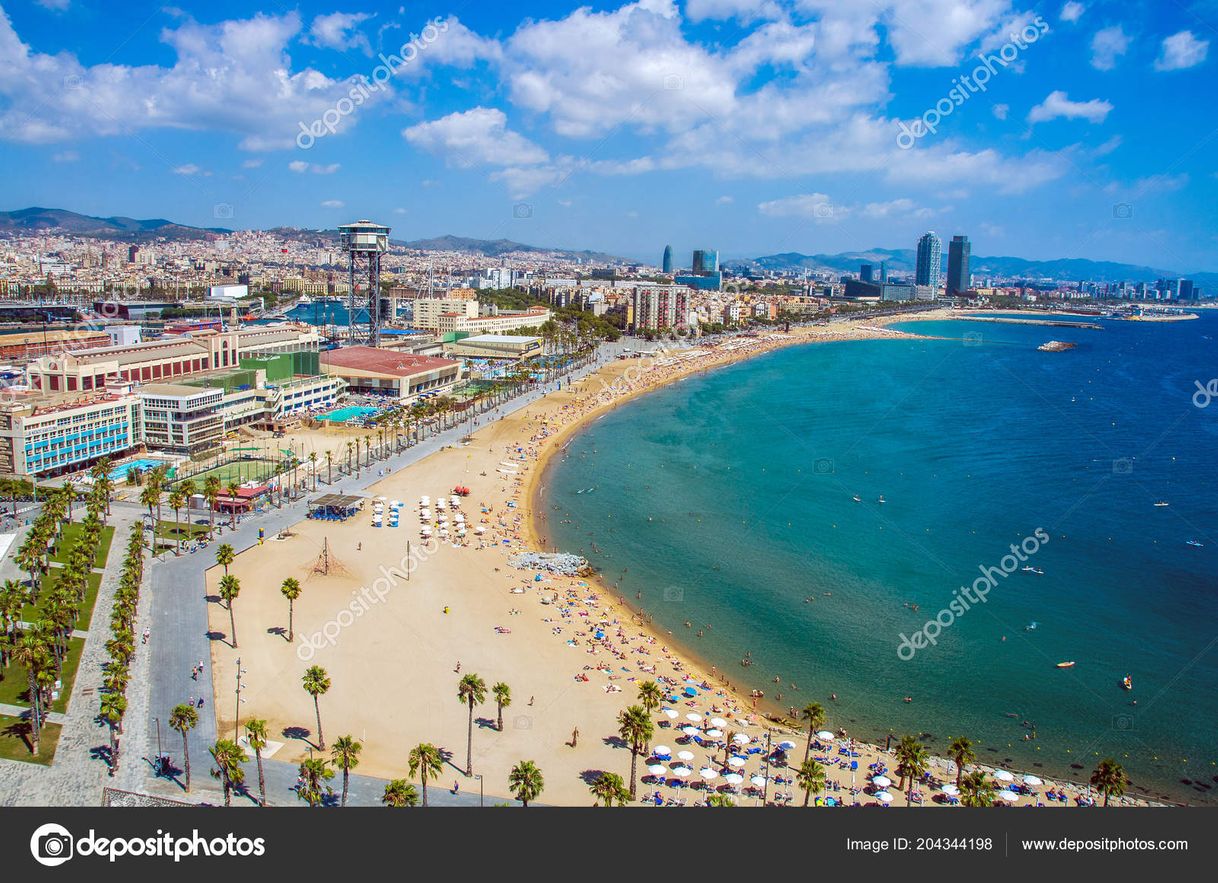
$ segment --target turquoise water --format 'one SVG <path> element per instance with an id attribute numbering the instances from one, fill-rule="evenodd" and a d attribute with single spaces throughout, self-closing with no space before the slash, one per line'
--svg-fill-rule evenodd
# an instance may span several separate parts
<path id="1" fill-rule="evenodd" d="M 831 723 L 870 738 L 917 732 L 940 753 L 956 734 L 980 740 L 982 760 L 1084 780 L 1100 757 L 1116 756 L 1139 788 L 1180 801 L 1213 802 L 1218 768 L 1218 480 L 1218 406 L 1194 407 L 1195 382 L 1218 376 L 1218 315 L 1150 326 L 1106 321 L 1102 331 L 964 321 L 907 323 L 906 329 L 955 339 L 859 341 L 789 348 L 668 387 L 608 414 L 577 436 L 546 479 L 546 531 L 561 549 L 584 553 L 624 595 L 737 684 L 783 694 L 782 707 L 818 700 L 828 705 Z M 897 648 L 979 576 L 1040 527 L 1049 538 L 1023 565 L 1044 571 L 997 576 L 984 604 L 974 605 L 907 662 Z M 1068 353 L 1040 353 L 1035 347 L 1051 338 L 1076 342 Z M 1133 676 L 1133 692 L 1119 689 L 1125 674 Z"/>
<path id="2" fill-rule="evenodd" d="M 348 406 L 327 413 L 318 417 L 319 420 L 331 422 L 345 422 L 351 420 L 366 417 L 378 413 L 377 408 L 363 406 Z"/>
<path id="3" fill-rule="evenodd" d="M 109 475 L 110 480 L 116 484 L 125 483 L 129 472 L 132 468 L 145 471 L 164 465 L 166 461 L 152 459 L 143 458 L 130 461 L 112 470 Z"/>

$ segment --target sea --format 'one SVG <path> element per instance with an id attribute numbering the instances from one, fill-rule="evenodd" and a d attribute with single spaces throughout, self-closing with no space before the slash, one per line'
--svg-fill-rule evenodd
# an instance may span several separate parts
<path id="1" fill-rule="evenodd" d="M 707 665 L 716 665 L 738 688 L 763 690 L 772 708 L 825 704 L 831 726 L 873 741 L 912 733 L 941 755 L 955 735 L 972 738 L 982 763 L 1084 782 L 1100 758 L 1114 757 L 1126 768 L 1134 792 L 1173 802 L 1218 804 L 1218 312 L 1194 320 L 1156 323 L 1095 319 L 1101 330 L 960 320 L 907 322 L 896 327 L 928 337 L 796 345 L 681 381 L 618 407 L 579 432 L 544 477 L 544 532 L 556 548 L 585 555 L 609 585 Z M 1049 339 L 1076 344 L 1062 353 L 1037 350 Z"/>

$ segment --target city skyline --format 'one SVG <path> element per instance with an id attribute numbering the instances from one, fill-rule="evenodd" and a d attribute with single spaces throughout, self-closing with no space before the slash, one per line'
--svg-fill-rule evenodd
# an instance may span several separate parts
<path id="1" fill-rule="evenodd" d="M 877 4 L 644 2 L 591 9 L 539 2 L 523 12 L 430 5 L 373 13 L 310 2 L 291 12 L 219 2 L 203 10 L 137 11 L 74 0 L 25 6 L 0 3 L 0 51 L 7 60 L 0 160 L 30 173 L 5 182 L 6 206 L 56 205 L 91 214 L 170 217 L 181 223 L 247 229 L 282 225 L 333 228 L 356 217 L 380 218 L 407 240 L 446 232 L 572 248 L 592 247 L 654 263 L 656 241 L 716 242 L 725 259 L 784 251 L 828 252 L 914 241 L 927 227 L 974 230 L 990 254 L 1122 261 L 1189 272 L 1218 267 L 1218 246 L 1206 208 L 1218 191 L 1212 159 L 1190 136 L 1163 142 L 1163 130 L 1194 111 L 1213 75 L 1204 12 L 1070 2 L 1041 7 L 995 0 L 936 0 L 932 3 L 892 0 Z M 927 17 L 944 24 L 926 38 L 905 23 Z M 396 70 L 381 81 L 382 54 Z"/>

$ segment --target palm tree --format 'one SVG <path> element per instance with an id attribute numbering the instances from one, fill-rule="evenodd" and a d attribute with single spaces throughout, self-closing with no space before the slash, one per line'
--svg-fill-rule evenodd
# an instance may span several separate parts
<path id="1" fill-rule="evenodd" d="M 805 792 L 803 807 L 808 806 L 810 796 L 814 794 L 818 795 L 824 791 L 826 780 L 826 775 L 824 767 L 812 758 L 806 758 L 797 772 L 796 777 L 799 784 Z"/>
<path id="2" fill-rule="evenodd" d="M 304 690 L 312 696 L 314 701 L 318 732 L 318 749 L 325 750 L 325 744 L 320 715 L 319 704 L 319 696 L 325 694 L 329 689 L 331 685 L 330 679 L 324 668 L 315 665 L 308 668 L 305 673 L 302 680 Z"/>
<path id="3" fill-rule="evenodd" d="M 906 791 L 907 805 L 912 805 L 911 794 L 916 781 L 925 773 L 928 763 L 928 754 L 926 748 L 912 736 L 903 736 L 896 750 L 897 758 L 899 762 L 898 769 L 901 779 L 900 787 Z M 908 787 L 905 786 L 908 779 Z"/>
<path id="4" fill-rule="evenodd" d="M 170 491 L 168 500 L 170 507 L 175 511 L 175 531 L 176 547 L 175 552 L 180 554 L 181 548 L 181 528 L 179 519 L 180 511 L 188 499 L 180 487 Z"/>
<path id="5" fill-rule="evenodd" d="M 313 478 L 313 489 L 315 493 L 317 490 L 317 464 L 318 456 L 315 450 L 309 453 L 308 459 L 311 466 L 310 470 Z"/>
<path id="6" fill-rule="evenodd" d="M 109 775 L 113 776 L 117 769 L 119 746 L 117 735 L 121 732 L 122 719 L 127 709 L 127 699 L 119 692 L 107 692 L 102 695 L 100 702 L 100 716 L 108 726 L 110 745 L 110 752 Z"/>
<path id="7" fill-rule="evenodd" d="M 327 469 L 327 483 L 329 487 L 333 485 L 332 477 L 333 455 L 332 451 L 328 450 L 325 453 L 325 458 Z"/>
<path id="8" fill-rule="evenodd" d="M 511 693 L 510 688 L 506 683 L 498 682 L 492 688 L 492 693 L 495 699 L 497 706 L 497 731 L 502 732 L 504 728 L 503 721 L 503 709 L 511 705 Z"/>
<path id="9" fill-rule="evenodd" d="M 204 480 L 203 493 L 208 504 L 209 524 L 209 541 L 214 539 L 214 517 L 218 500 L 221 492 L 222 484 L 218 476 L 213 475 L 208 477 Z"/>
<path id="10" fill-rule="evenodd" d="M 345 807 L 347 802 L 350 770 L 359 765 L 358 757 L 362 749 L 362 744 L 354 740 L 350 735 L 337 737 L 332 747 L 332 760 L 342 772 L 343 776 L 340 806 Z"/>
<path id="11" fill-rule="evenodd" d="M 636 781 L 637 761 L 640 754 L 653 736 L 654 726 L 648 714 L 641 706 L 633 705 L 619 713 L 618 719 L 619 727 L 619 736 L 629 745 L 631 752 L 631 762 L 629 792 L 630 799 L 634 800 L 637 795 Z"/>
<path id="12" fill-rule="evenodd" d="M 294 639 L 294 629 L 293 625 L 294 617 L 294 601 L 299 598 L 302 590 L 299 581 L 292 577 L 288 577 L 284 581 L 281 587 L 281 592 L 285 598 L 289 601 L 289 632 L 288 639 L 291 643 Z"/>
<path id="13" fill-rule="evenodd" d="M 443 761 L 438 749 L 432 743 L 421 743 L 410 750 L 408 757 L 409 771 L 412 776 L 417 774 L 420 779 L 423 808 L 428 806 L 428 795 L 427 784 L 429 780 L 438 778 L 443 769 Z"/>
<path id="14" fill-rule="evenodd" d="M 816 732 L 824 726 L 826 714 L 823 706 L 817 702 L 811 702 L 802 709 L 801 715 L 808 723 L 808 741 L 806 745 L 804 761 L 806 762 L 810 755 L 810 748 Z"/>
<path id="15" fill-rule="evenodd" d="M 973 749 L 971 740 L 966 737 L 962 736 L 952 740 L 948 748 L 949 755 L 953 760 L 957 768 L 956 777 L 956 788 L 960 788 L 965 765 L 973 763 L 976 759 L 976 755 Z"/>
<path id="16" fill-rule="evenodd" d="M 649 680 L 642 683 L 639 688 L 638 698 L 643 708 L 650 714 L 654 712 L 660 705 L 663 699 L 663 691 L 654 680 Z"/>
<path id="17" fill-rule="evenodd" d="M 224 795 L 224 803 L 226 807 L 231 806 L 231 792 L 234 787 L 243 783 L 245 774 L 242 766 L 245 756 L 241 747 L 231 740 L 225 739 L 219 739 L 209 751 L 217 766 L 211 770 L 211 775 L 221 781 Z"/>
<path id="18" fill-rule="evenodd" d="M 459 702 L 468 706 L 468 727 L 466 776 L 472 776 L 472 732 L 474 708 L 476 704 L 482 704 L 486 697 L 486 687 L 484 682 L 477 674 L 471 673 L 462 677 L 459 683 L 457 697 Z"/>
<path id="19" fill-rule="evenodd" d="M 226 487 L 226 492 L 229 498 L 231 510 L 230 513 L 230 528 L 235 530 L 237 509 L 236 502 L 238 498 L 240 489 L 240 485 L 235 482 L 229 482 Z"/>
<path id="20" fill-rule="evenodd" d="M 1121 765 L 1112 758 L 1108 758 L 1101 761 L 1091 775 L 1090 782 L 1104 798 L 1103 806 L 1107 807 L 1111 797 L 1119 797 L 1124 794 L 1128 783 L 1128 778 Z"/>
<path id="21" fill-rule="evenodd" d="M 418 805 L 419 799 L 417 792 L 412 784 L 403 779 L 396 779 L 391 781 L 386 785 L 381 801 L 387 807 L 396 808 L 413 807 Z"/>
<path id="22" fill-rule="evenodd" d="M 513 794 L 521 803 L 523 807 L 527 807 L 530 801 L 534 800 L 542 793 L 544 786 L 543 776 L 539 768 L 532 761 L 526 760 L 517 763 L 509 773 L 509 787 Z"/>
<path id="23" fill-rule="evenodd" d="M 196 710 L 192 705 L 184 704 L 179 704 L 172 709 L 169 719 L 169 726 L 182 734 L 183 742 L 184 771 L 185 775 L 185 792 L 190 793 L 191 771 L 189 755 L 188 732 L 198 724 L 198 715 Z"/>
<path id="24" fill-rule="evenodd" d="M 352 441 L 347 441 L 346 445 L 347 455 L 347 470 L 349 476 L 352 471 L 352 455 L 354 444 Z"/>
<path id="25" fill-rule="evenodd" d="M 603 772 L 593 781 L 589 789 L 594 798 L 594 807 L 602 804 L 607 807 L 618 806 L 624 806 L 630 801 L 631 797 L 621 776 L 615 773 Z"/>
<path id="26" fill-rule="evenodd" d="M 225 574 L 219 581 L 220 596 L 225 603 L 230 614 L 231 645 L 235 650 L 238 646 L 235 631 L 235 623 L 233 603 L 238 596 L 241 588 L 239 579 L 235 575 Z"/>
<path id="27" fill-rule="evenodd" d="M 729 795 L 718 792 L 715 792 L 708 795 L 705 804 L 709 807 L 730 808 L 735 806 L 735 802 Z"/>
<path id="28" fill-rule="evenodd" d="M 995 797 L 995 788 L 982 771 L 975 771 L 964 776 L 959 787 L 961 794 L 960 799 L 963 806 L 968 807 L 987 807 L 993 804 Z"/>
<path id="29" fill-rule="evenodd" d="M 224 543 L 217 548 L 216 555 L 216 562 L 222 566 L 224 570 L 224 574 L 227 575 L 229 566 L 235 561 L 235 553 L 233 548 L 229 543 Z"/>
<path id="30" fill-rule="evenodd" d="M 267 722 L 262 719 L 251 719 L 246 722 L 245 727 L 247 745 L 254 750 L 257 766 L 260 797 L 259 802 L 261 806 L 266 806 L 266 792 L 263 765 L 261 751 L 267 746 Z"/>
<path id="31" fill-rule="evenodd" d="M 324 783 L 333 777 L 334 773 L 327 759 L 321 758 L 310 758 L 301 763 L 299 769 L 300 783 L 297 787 L 297 796 L 306 801 L 310 807 L 317 807 L 322 803 L 327 793 L 333 793 L 327 785 L 323 787 Z"/>
<path id="32" fill-rule="evenodd" d="M 43 708 L 41 684 L 47 671 L 53 667 L 41 634 L 35 628 L 23 632 L 12 654 L 15 664 L 26 670 L 30 705 L 31 743 L 33 755 L 38 756 L 40 748 L 40 736 L 43 719 Z"/>

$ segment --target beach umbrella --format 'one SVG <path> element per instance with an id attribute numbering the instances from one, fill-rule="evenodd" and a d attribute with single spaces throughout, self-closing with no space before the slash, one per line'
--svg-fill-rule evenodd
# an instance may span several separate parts
<path id="1" fill-rule="evenodd" d="M 711 729 L 706 731 L 706 736 L 713 739 L 718 739 L 724 735 L 722 731 L 718 729 Z"/>
<path id="2" fill-rule="evenodd" d="M 670 708 L 662 709 L 663 714 L 667 716 L 670 720 L 675 719 L 679 716 L 679 712 Z"/>
<path id="3" fill-rule="evenodd" d="M 877 775 L 872 780 L 873 784 L 874 784 L 881 789 L 886 789 L 892 784 L 891 779 L 883 775 Z"/>
<path id="4" fill-rule="evenodd" d="M 734 786 L 738 786 L 742 784 L 744 780 L 743 776 L 737 773 L 730 773 L 724 777 L 726 782 Z"/>
<path id="5" fill-rule="evenodd" d="M 687 750 L 682 750 L 677 753 L 677 758 L 683 761 L 690 761 L 694 759 L 695 755 L 691 752 Z"/>
<path id="6" fill-rule="evenodd" d="M 1025 785 L 1034 786 L 1038 786 L 1043 785 L 1043 781 L 1037 776 L 1028 774 L 1024 776 L 1023 779 Z"/>
<path id="7" fill-rule="evenodd" d="M 672 774 L 681 779 L 686 778 L 691 775 L 692 770 L 688 767 L 683 765 L 679 765 L 672 768 Z"/>
<path id="8" fill-rule="evenodd" d="M 959 790 L 956 785 L 949 783 L 942 786 L 940 790 L 945 794 L 951 796 L 955 796 L 959 794 Z"/>
<path id="9" fill-rule="evenodd" d="M 653 750 L 653 756 L 660 757 L 666 757 L 671 756 L 671 749 L 665 745 L 656 746 Z"/>
<path id="10" fill-rule="evenodd" d="M 718 778 L 719 774 L 717 771 L 709 767 L 705 767 L 700 770 L 700 774 L 703 779 L 707 781 L 711 781 Z"/>
<path id="11" fill-rule="evenodd" d="M 831 740 L 834 738 L 834 734 L 831 731 L 823 730 L 816 733 L 817 738 L 823 740 Z"/>
<path id="12" fill-rule="evenodd" d="M 682 732 L 686 735 L 692 737 L 697 735 L 701 732 L 697 728 L 691 725 L 688 725 L 682 728 Z"/>
<path id="13" fill-rule="evenodd" d="M 873 795 L 879 802 L 886 804 L 890 803 L 894 799 L 892 794 L 886 791 L 880 791 Z"/>
<path id="14" fill-rule="evenodd" d="M 683 693 L 686 696 L 691 698 L 697 696 L 698 692 L 695 688 L 691 687 L 685 687 Z"/>
<path id="15" fill-rule="evenodd" d="M 727 722 L 723 719 L 718 717 L 715 717 L 710 720 L 710 726 L 717 728 L 723 728 L 727 726 Z"/>
<path id="16" fill-rule="evenodd" d="M 662 776 L 667 773 L 667 768 L 660 764 L 655 764 L 648 766 L 648 772 L 654 776 Z"/>
<path id="17" fill-rule="evenodd" d="M 745 758 L 737 756 L 733 756 L 728 759 L 728 765 L 736 769 L 742 768 L 747 764 L 747 760 Z"/>
<path id="18" fill-rule="evenodd" d="M 759 787 L 765 786 L 768 780 L 765 776 L 758 774 L 751 777 L 750 781 L 754 786 Z"/>
<path id="19" fill-rule="evenodd" d="M 789 751 L 795 748 L 796 746 L 794 742 L 789 740 L 784 740 L 778 744 L 778 749 L 785 751 Z"/>
<path id="20" fill-rule="evenodd" d="M 1019 799 L 1019 795 L 1012 791 L 1008 790 L 1003 790 L 998 792 L 997 796 L 1006 802 L 1011 803 L 1017 802 Z"/>
<path id="21" fill-rule="evenodd" d="M 1014 778 L 1010 772 L 999 769 L 1000 770 L 995 770 L 993 774 L 995 779 L 1004 782 L 1011 782 Z"/>
<path id="22" fill-rule="evenodd" d="M 737 733 L 732 740 L 736 745 L 746 745 L 752 740 L 748 735 L 741 733 Z"/>
<path id="23" fill-rule="evenodd" d="M 701 715 L 696 713 L 691 712 L 686 715 L 687 720 L 696 723 L 701 722 L 703 719 Z"/>

